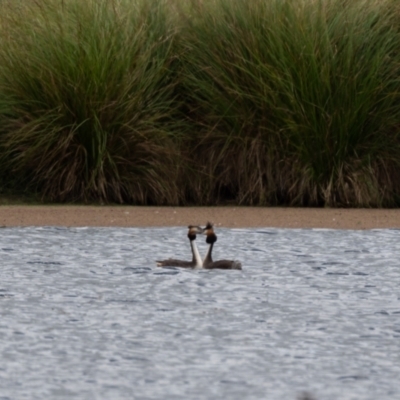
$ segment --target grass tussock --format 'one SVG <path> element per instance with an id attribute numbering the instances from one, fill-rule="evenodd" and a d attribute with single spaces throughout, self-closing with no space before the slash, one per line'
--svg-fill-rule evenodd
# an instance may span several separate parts
<path id="1" fill-rule="evenodd" d="M 286 0 L 254 1 L 256 2 L 220 0 L 207 3 L 200 11 L 201 18 L 193 19 L 184 42 L 187 47 L 184 60 L 186 93 L 190 94 L 189 113 L 201 130 L 197 139 L 204 148 L 198 153 L 208 181 L 198 194 L 235 194 L 235 200 L 245 204 L 348 205 L 368 206 L 393 205 L 399 189 L 398 175 L 394 172 L 399 161 L 399 62 L 398 45 L 400 37 L 396 23 L 399 15 L 394 2 L 319 0 L 294 2 Z"/>
<path id="2" fill-rule="evenodd" d="M 96 199 L 106 201 L 166 204 L 178 204 L 179 192 L 177 185 L 177 153 L 172 139 L 181 132 L 181 121 L 177 118 L 178 104 L 175 100 L 176 72 L 175 46 L 176 30 L 169 20 L 162 2 L 98 1 L 68 1 L 46 0 L 8 7 L 6 16 L 2 16 L 0 52 L 0 142 L 3 171 L 11 172 L 14 179 L 39 191 L 47 198 L 59 201 Z"/>
<path id="3" fill-rule="evenodd" d="M 191 0 L 114 0 L 110 1 L 38 0 L 31 2 L 14 2 L 3 0 L 0 4 L 0 160 L 2 185 L 39 192 L 46 199 L 58 201 L 103 201 L 139 204 L 212 204 L 229 201 L 241 204 L 277 204 L 326 206 L 397 206 L 400 202 L 400 51 L 400 8 L 395 0 L 253 0 Z"/>

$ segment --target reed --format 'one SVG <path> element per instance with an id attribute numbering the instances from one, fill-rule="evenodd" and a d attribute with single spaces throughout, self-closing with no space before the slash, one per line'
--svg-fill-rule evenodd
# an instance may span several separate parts
<path id="1" fill-rule="evenodd" d="M 336 206 L 396 206 L 400 204 L 400 80 L 400 8 L 396 0 L 201 0 L 38 0 L 31 2 L 0 0 L 0 186 L 36 192 L 53 201 L 91 201 L 142 204 L 212 204 L 231 201 L 240 204 Z"/>
<path id="2" fill-rule="evenodd" d="M 190 21 L 184 43 L 185 92 L 188 96 L 189 114 L 200 129 L 197 139 L 200 144 L 197 153 L 203 166 L 201 181 L 196 182 L 197 194 L 207 193 L 207 201 L 214 202 L 221 196 L 232 196 L 237 202 L 247 204 L 342 205 L 373 206 L 397 204 L 399 189 L 397 169 L 399 162 L 399 55 L 398 6 L 392 1 L 379 1 L 301 0 L 239 1 L 220 0 L 203 3 L 198 17 Z"/>
<path id="3" fill-rule="evenodd" d="M 181 134 L 181 119 L 176 117 L 180 106 L 175 100 L 176 72 L 175 42 L 177 33 L 162 1 L 141 0 L 135 1 L 119 1 L 42 0 L 34 2 L 8 3 L 2 6 L 0 55 L 0 141 L 2 170 L 21 185 L 40 192 L 46 198 L 57 201 L 89 200 L 159 204 L 178 204 L 180 189 L 176 186 L 179 161 L 173 139 Z"/>

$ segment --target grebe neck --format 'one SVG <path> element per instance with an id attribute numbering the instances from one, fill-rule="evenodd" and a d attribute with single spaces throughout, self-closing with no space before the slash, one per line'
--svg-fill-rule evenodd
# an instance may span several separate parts
<path id="1" fill-rule="evenodd" d="M 190 243 L 192 250 L 193 255 L 193 259 L 195 262 L 195 268 L 201 269 L 202 267 L 203 269 L 203 262 L 201 258 L 196 244 L 194 240 L 191 240 Z"/>
<path id="2" fill-rule="evenodd" d="M 206 265 L 213 262 L 212 257 L 212 251 L 214 243 L 210 243 L 207 253 L 204 259 L 203 264 Z"/>

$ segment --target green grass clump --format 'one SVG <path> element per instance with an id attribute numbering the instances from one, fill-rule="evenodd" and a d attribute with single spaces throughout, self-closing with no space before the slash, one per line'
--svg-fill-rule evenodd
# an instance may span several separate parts
<path id="1" fill-rule="evenodd" d="M 214 202 L 221 196 L 231 195 L 237 202 L 248 204 L 340 205 L 373 206 L 395 204 L 400 190 L 397 168 L 400 162 L 399 131 L 399 53 L 398 8 L 393 1 L 301 0 L 237 1 L 219 0 L 206 2 L 197 11 L 200 16 L 187 19 L 190 29 L 186 29 L 184 61 L 188 114 L 200 129 L 196 138 L 200 143 L 195 153 L 201 161 L 203 176 L 196 182 L 197 196 L 203 195 L 204 201 Z"/>
<path id="2" fill-rule="evenodd" d="M 128 1 L 45 0 L 34 2 L 17 3 L 9 2 L 2 5 L 0 24 L 0 133 L 1 168 L 18 184 L 38 191 L 46 198 L 58 201 L 87 200 L 163 204 L 176 204 L 179 200 L 179 191 L 176 185 L 178 168 L 175 138 L 181 134 L 181 121 L 176 116 L 179 105 L 175 102 L 176 70 L 175 43 L 177 30 L 169 19 L 165 2 L 148 0 Z"/>
<path id="3" fill-rule="evenodd" d="M 396 206 L 400 204 L 400 50 L 400 7 L 396 0 L 103 0 L 48 0 L 22 1 L 0 0 L 0 191 L 36 192 L 49 201 L 98 201 L 143 204 L 212 204 L 231 201 L 241 204 L 279 204 L 325 206 Z"/>

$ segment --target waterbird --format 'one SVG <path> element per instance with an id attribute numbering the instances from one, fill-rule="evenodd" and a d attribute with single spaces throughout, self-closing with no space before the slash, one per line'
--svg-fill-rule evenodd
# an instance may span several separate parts
<path id="1" fill-rule="evenodd" d="M 234 260 L 224 260 L 212 261 L 212 252 L 214 244 L 217 240 L 217 236 L 214 231 L 212 222 L 211 224 L 209 221 L 203 231 L 206 236 L 206 242 L 209 246 L 207 253 L 203 261 L 203 269 L 232 269 L 241 270 L 243 265 L 238 261 Z"/>
<path id="2" fill-rule="evenodd" d="M 169 259 L 160 261 L 156 261 L 158 267 L 163 267 L 170 266 L 186 268 L 192 268 L 199 269 L 203 268 L 203 262 L 201 258 L 195 242 L 196 236 L 198 234 L 203 234 L 204 229 L 199 226 L 189 225 L 188 228 L 188 233 L 187 235 L 189 239 L 192 253 L 192 261 L 185 261 L 174 259 Z"/>

